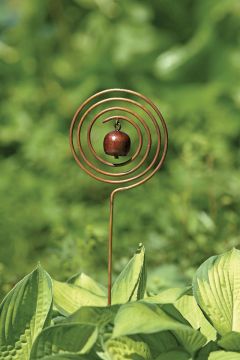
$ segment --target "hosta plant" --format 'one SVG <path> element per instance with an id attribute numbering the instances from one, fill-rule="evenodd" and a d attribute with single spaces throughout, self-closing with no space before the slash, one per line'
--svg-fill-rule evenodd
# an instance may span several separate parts
<path id="1" fill-rule="evenodd" d="M 0 307 L 0 358 L 8 360 L 93 360 L 97 359 L 108 360 L 185 360 L 189 359 L 200 360 L 228 360 L 240 359 L 240 251 L 235 249 L 221 255 L 211 257 L 200 266 L 195 275 L 191 286 L 187 288 L 171 288 L 156 294 L 149 294 L 146 289 L 145 249 L 141 244 L 136 253 L 116 280 L 112 289 L 112 306 L 107 306 L 107 289 L 83 273 L 75 275 L 65 283 L 52 279 L 40 265 L 16 285 L 5 298 Z"/>

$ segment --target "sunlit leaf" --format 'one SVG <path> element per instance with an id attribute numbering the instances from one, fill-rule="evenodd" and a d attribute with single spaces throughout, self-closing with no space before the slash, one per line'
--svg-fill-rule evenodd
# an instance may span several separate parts
<path id="1" fill-rule="evenodd" d="M 235 352 L 217 351 L 210 353 L 210 354 L 208 358 L 210 360 L 239 360 L 240 358 L 240 353 Z"/>
<path id="2" fill-rule="evenodd" d="M 201 332 L 194 330 L 193 329 L 189 327 L 188 329 L 182 329 L 174 330 L 173 333 L 184 348 L 186 350 L 191 354 L 193 354 L 198 350 L 203 347 L 206 343 L 206 337 L 204 337 L 201 333 Z"/>
<path id="3" fill-rule="evenodd" d="M 211 257 L 200 266 L 194 278 L 193 285 L 194 295 L 198 303 L 211 321 L 214 326 L 221 335 L 227 334 L 228 332 L 240 330 L 240 251 L 235 249 L 222 255 Z"/>
<path id="4" fill-rule="evenodd" d="M 38 266 L 36 270 L 35 270 L 18 283 L 4 299 L 0 307 L 0 354 L 3 358 L 14 359 L 24 359 L 28 360 L 33 342 L 44 327 L 49 324 L 49 314 L 51 310 L 52 300 L 52 287 L 51 278 L 41 266 Z"/>
<path id="5" fill-rule="evenodd" d="M 107 289 L 98 283 L 90 277 L 83 273 L 81 273 L 75 275 L 68 280 L 68 283 L 70 283 L 80 287 L 88 290 L 97 295 L 102 296 L 106 296 L 107 294 Z"/>
<path id="6" fill-rule="evenodd" d="M 60 324 L 46 328 L 41 333 L 37 338 L 32 349 L 30 360 L 42 359 L 47 356 L 55 355 L 57 354 L 61 355 L 65 352 L 69 354 L 83 354 L 88 352 L 96 342 L 98 334 L 97 328 L 93 325 L 87 324 L 83 324 L 74 323 L 70 324 Z"/>
<path id="7" fill-rule="evenodd" d="M 122 337 L 117 339 L 112 339 L 108 341 L 107 342 L 105 346 L 107 357 L 108 355 L 111 360 L 123 360 L 127 359 L 138 360 L 150 360 L 152 359 L 150 351 L 148 346 L 144 342 L 136 341 L 133 340 L 127 337 Z"/>
<path id="8" fill-rule="evenodd" d="M 142 302 L 132 302 L 121 307 L 116 315 L 114 323 L 115 323 L 113 334 L 114 337 L 124 336 L 125 335 L 138 334 L 145 333 L 145 334 L 168 330 L 187 329 L 188 326 L 179 322 L 172 317 L 165 313 L 158 305 Z M 134 319 L 134 321 L 129 321 L 129 319 Z"/>
<path id="9" fill-rule="evenodd" d="M 120 308 L 115 318 L 114 325 L 113 337 L 117 337 L 126 335 L 141 334 L 148 334 L 162 331 L 171 330 L 179 341 L 188 352 L 193 353 L 204 345 L 207 340 L 199 331 L 195 330 L 188 325 L 181 316 L 171 305 L 167 307 L 167 311 L 165 311 L 165 306 L 161 307 L 155 304 L 146 303 L 142 301 L 143 302 L 135 302 L 124 305 Z M 129 319 L 134 319 L 134 321 L 129 322 Z M 177 315 L 178 321 L 176 318 Z"/>
<path id="10" fill-rule="evenodd" d="M 59 355 L 59 354 L 57 355 L 47 356 L 41 359 L 44 360 L 91 360 L 91 358 L 86 355 L 76 355 L 65 353 L 67 354 Z"/>
<path id="11" fill-rule="evenodd" d="M 164 304 L 173 303 L 179 299 L 186 291 L 186 289 L 178 288 L 171 288 L 162 291 L 156 295 L 147 297 L 144 298 L 145 301 L 154 303 L 158 304 Z"/>
<path id="12" fill-rule="evenodd" d="M 129 262 L 113 284 L 112 291 L 112 304 L 119 304 L 140 299 L 143 298 L 145 292 L 146 282 L 145 254 L 145 249 L 141 243 L 138 249 L 133 257 Z"/>
<path id="13" fill-rule="evenodd" d="M 116 306 L 106 307 L 102 307 L 84 306 L 65 319 L 65 322 L 76 322 L 81 323 L 92 324 L 101 327 L 109 323 L 114 321 L 115 316 L 118 309 L 118 308 L 117 304 Z"/>
<path id="14" fill-rule="evenodd" d="M 206 337 L 208 341 L 215 340 L 216 340 L 216 331 L 213 327 L 207 320 L 203 314 L 201 310 L 197 304 L 195 298 L 191 295 L 186 295 L 188 294 L 181 296 L 174 304 L 174 305 L 185 319 L 190 323 L 193 328 L 197 330 L 199 329 L 202 334 Z"/>
<path id="15" fill-rule="evenodd" d="M 59 311 L 64 315 L 67 315 L 71 314 L 83 306 L 107 306 L 107 298 L 102 296 L 97 295 L 85 289 L 78 286 L 53 280 L 53 296 L 54 304 Z"/>

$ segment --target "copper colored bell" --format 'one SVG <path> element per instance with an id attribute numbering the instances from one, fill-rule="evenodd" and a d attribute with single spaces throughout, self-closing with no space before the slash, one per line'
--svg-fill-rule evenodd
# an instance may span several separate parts
<path id="1" fill-rule="evenodd" d="M 120 156 L 124 156 L 128 155 L 130 149 L 131 143 L 130 137 L 125 133 L 119 130 L 115 130 L 110 132 L 105 136 L 103 144 L 104 148 L 104 152 L 109 155 L 114 156 L 116 159 Z"/>

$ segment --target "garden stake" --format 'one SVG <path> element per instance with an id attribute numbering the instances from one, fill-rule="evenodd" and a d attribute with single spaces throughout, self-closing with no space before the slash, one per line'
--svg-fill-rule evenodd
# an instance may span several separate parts
<path id="1" fill-rule="evenodd" d="M 166 156 L 168 144 L 168 134 L 166 124 L 161 113 L 151 100 L 141 94 L 131 90 L 121 89 L 108 89 L 97 93 L 86 100 L 77 110 L 73 118 L 70 129 L 70 144 L 73 155 L 80 168 L 93 178 L 99 181 L 117 186 L 122 185 L 116 188 L 111 192 L 110 199 L 109 233 L 108 244 L 108 305 L 111 305 L 112 273 L 112 247 L 113 231 L 114 209 L 114 201 L 116 193 L 136 187 L 144 183 L 152 177 L 161 167 Z M 91 135 L 94 123 L 103 116 L 102 124 L 113 121 L 115 124 L 115 130 L 107 134 L 103 141 L 103 151 L 109 156 L 113 156 L 115 160 L 122 156 L 128 156 L 127 160 L 119 162 L 108 161 L 97 154 L 92 143 L 92 139 Z M 135 152 L 131 151 L 131 140 L 128 134 L 121 131 L 121 122 L 126 122 L 135 128 L 137 135 L 138 145 Z M 132 163 L 136 164 L 130 169 L 120 172 L 110 172 L 100 168 L 95 163 L 102 163 L 102 168 L 111 167 L 115 169 Z M 88 153 L 88 157 L 83 150 L 83 124 L 89 123 L 87 130 L 87 137 L 85 143 Z M 156 145 L 153 155 L 149 153 L 152 148 L 152 136 L 154 136 Z M 112 93 L 120 93 L 128 97 L 121 97 L 111 96 Z M 96 112 L 97 107 L 108 105 L 100 111 Z M 110 102 L 118 103 L 118 106 L 108 106 Z M 143 137 L 142 131 L 143 127 L 145 131 L 145 137 Z M 152 128 L 149 128 L 149 120 Z M 137 111 L 132 109 L 137 107 Z M 148 117 L 148 122 L 144 119 Z M 163 135 L 161 129 L 160 124 L 163 130 Z M 104 116 L 110 113 L 110 116 Z M 150 156 L 151 160 L 147 161 Z M 141 160 L 137 161 L 141 156 Z"/>

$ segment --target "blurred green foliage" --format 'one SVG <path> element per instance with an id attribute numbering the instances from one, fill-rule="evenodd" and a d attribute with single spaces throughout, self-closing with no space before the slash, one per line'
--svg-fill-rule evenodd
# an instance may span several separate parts
<path id="1" fill-rule="evenodd" d="M 167 0 L 140 1 L 136 0 L 52 0 L 31 1 L 0 0 L 0 70 L 1 74 L 0 143 L 0 193 L 0 271 L 1 293 L 5 293 L 22 274 L 28 272 L 38 260 L 55 276 L 60 272 L 65 277 L 81 269 L 100 278 L 104 276 L 106 267 L 109 188 L 92 180 L 77 167 L 70 153 L 68 142 L 68 130 L 73 112 L 85 98 L 97 91 L 110 87 L 125 87 L 141 92 L 153 100 L 160 108 L 168 124 L 170 136 L 170 146 L 166 164 L 161 173 L 143 186 L 117 197 L 114 242 L 115 272 L 119 271 L 139 241 L 143 242 L 148 250 L 148 268 L 172 263 L 174 268 L 165 266 L 165 274 L 178 274 L 178 268 L 187 275 L 208 256 L 239 245 L 240 237 L 240 117 L 240 8 L 238 0 L 185 0 L 172 2 Z"/>

